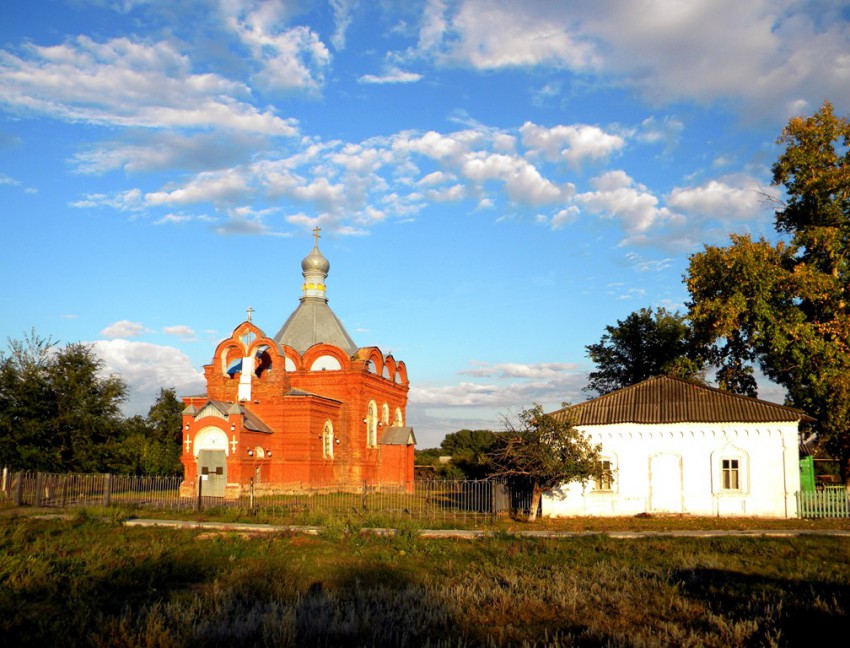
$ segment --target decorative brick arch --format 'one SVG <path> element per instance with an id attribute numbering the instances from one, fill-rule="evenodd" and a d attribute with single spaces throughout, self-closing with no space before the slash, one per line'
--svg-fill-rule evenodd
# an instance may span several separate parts
<path id="1" fill-rule="evenodd" d="M 394 382 L 405 386 L 409 385 L 409 383 L 406 366 L 403 361 L 399 361 L 396 366 L 396 370 L 395 375 Z"/>
<path id="2" fill-rule="evenodd" d="M 384 357 L 380 350 L 376 347 L 366 347 L 360 349 L 358 352 L 357 357 L 365 362 L 368 371 L 374 375 L 381 376 L 384 369 Z"/>
<path id="3" fill-rule="evenodd" d="M 292 372 L 304 370 L 304 364 L 302 356 L 293 348 L 287 345 L 281 345 L 282 354 L 284 357 L 284 367 L 286 371 L 292 371 Z"/>
<path id="4" fill-rule="evenodd" d="M 219 370 L 223 376 L 228 374 L 228 368 L 234 361 L 239 360 L 243 357 L 243 352 L 239 344 L 232 340 L 227 340 L 218 347 L 215 356 Z"/>
<path id="5" fill-rule="evenodd" d="M 333 364 L 328 361 L 323 359 L 327 358 L 335 360 L 339 365 L 338 370 L 348 370 L 350 367 L 350 358 L 340 348 L 327 344 L 323 344 L 319 343 L 309 348 L 304 354 L 302 358 L 302 367 L 307 370 L 311 370 L 317 361 L 323 361 L 324 364 Z M 317 369 L 321 370 L 321 366 Z"/>
<path id="6" fill-rule="evenodd" d="M 389 380 L 393 380 L 396 372 L 397 364 L 395 360 L 392 355 L 387 355 L 384 360 L 384 374 Z"/>

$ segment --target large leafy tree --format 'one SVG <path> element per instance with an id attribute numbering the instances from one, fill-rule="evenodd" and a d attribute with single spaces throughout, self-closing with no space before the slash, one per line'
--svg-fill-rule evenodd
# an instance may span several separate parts
<path id="1" fill-rule="evenodd" d="M 529 521 L 535 521 L 541 497 L 543 492 L 565 482 L 578 480 L 585 481 L 598 475 L 601 468 L 599 457 L 600 446 L 592 444 L 587 437 L 565 418 L 545 413 L 539 404 L 533 406 L 520 412 L 515 419 L 505 418 L 505 431 L 497 436 L 495 444 L 488 454 L 492 476 L 506 478 L 530 484 L 532 488 L 532 500 L 529 515 Z"/>
<path id="2" fill-rule="evenodd" d="M 784 199 L 775 212 L 777 229 L 784 239 L 775 245 L 764 239 L 753 240 L 747 236 L 733 236 L 729 247 L 707 246 L 704 251 L 692 256 L 686 280 L 691 297 L 690 318 L 699 335 L 715 342 L 716 359 L 723 372 L 758 363 L 767 376 L 787 389 L 789 405 L 801 408 L 817 419 L 817 429 L 834 453 L 840 456 L 844 481 L 850 480 L 850 147 L 850 122 L 835 115 L 832 106 L 827 102 L 812 117 L 792 117 L 777 141 L 785 147 L 773 168 L 773 183 L 784 188 Z"/>
<path id="3" fill-rule="evenodd" d="M 0 353 L 0 462 L 21 469 L 56 471 L 101 471 L 110 468 L 112 443 L 121 433 L 120 405 L 126 396 L 126 386 L 119 377 L 103 375 L 103 363 L 90 346 L 74 342 L 60 348 L 50 339 L 41 338 L 34 331 L 22 340 L 10 340 L 7 353 Z"/>
<path id="4" fill-rule="evenodd" d="M 612 325 L 605 327 L 605 333 L 598 343 L 586 346 L 587 354 L 597 369 L 589 374 L 588 384 L 583 390 L 605 394 L 636 383 L 656 375 L 665 374 L 686 378 L 690 378 L 698 374 L 702 367 L 696 347 L 693 343 L 689 326 L 683 315 L 660 308 L 655 309 L 643 308 Z"/>

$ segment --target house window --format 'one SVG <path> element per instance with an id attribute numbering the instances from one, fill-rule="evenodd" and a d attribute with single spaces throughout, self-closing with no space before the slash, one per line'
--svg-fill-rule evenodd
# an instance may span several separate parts
<path id="1" fill-rule="evenodd" d="M 603 491 L 612 491 L 614 483 L 613 472 L 613 465 L 611 459 L 602 459 L 599 463 L 599 469 L 600 471 L 596 481 L 596 490 Z"/>
<path id="2" fill-rule="evenodd" d="M 722 459 L 721 464 L 721 486 L 722 490 L 740 490 L 740 468 L 738 459 Z"/>

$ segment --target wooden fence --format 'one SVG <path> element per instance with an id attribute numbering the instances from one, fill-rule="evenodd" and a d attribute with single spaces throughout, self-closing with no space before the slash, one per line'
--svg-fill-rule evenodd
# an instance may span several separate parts
<path id="1" fill-rule="evenodd" d="M 3 468 L 0 496 L 16 504 L 43 507 L 108 506 L 123 505 L 140 508 L 145 507 L 158 510 L 175 510 L 242 509 L 278 517 L 290 517 L 310 513 L 321 513 L 336 516 L 366 516 L 375 515 L 426 520 L 449 519 L 485 520 L 512 511 L 526 512 L 531 497 L 521 488 L 512 488 L 502 480 L 416 480 L 411 491 L 385 490 L 364 481 L 361 488 L 344 492 L 330 487 L 275 494 L 248 493 L 233 499 L 205 496 L 202 489 L 194 488 L 195 496 L 180 496 L 181 477 L 128 476 L 91 474 L 13 473 Z"/>
<path id="2" fill-rule="evenodd" d="M 843 484 L 839 486 L 826 486 L 821 489 L 809 492 L 797 492 L 798 515 L 802 518 L 845 518 L 850 517 L 850 495 Z"/>

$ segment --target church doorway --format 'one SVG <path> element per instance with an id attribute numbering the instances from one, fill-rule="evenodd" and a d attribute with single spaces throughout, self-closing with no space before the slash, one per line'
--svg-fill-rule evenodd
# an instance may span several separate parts
<path id="1" fill-rule="evenodd" d="M 198 473 L 203 483 L 202 490 L 202 496 L 219 497 L 224 497 L 227 478 L 226 473 L 226 455 L 224 450 L 216 450 L 202 449 L 198 451 Z"/>

